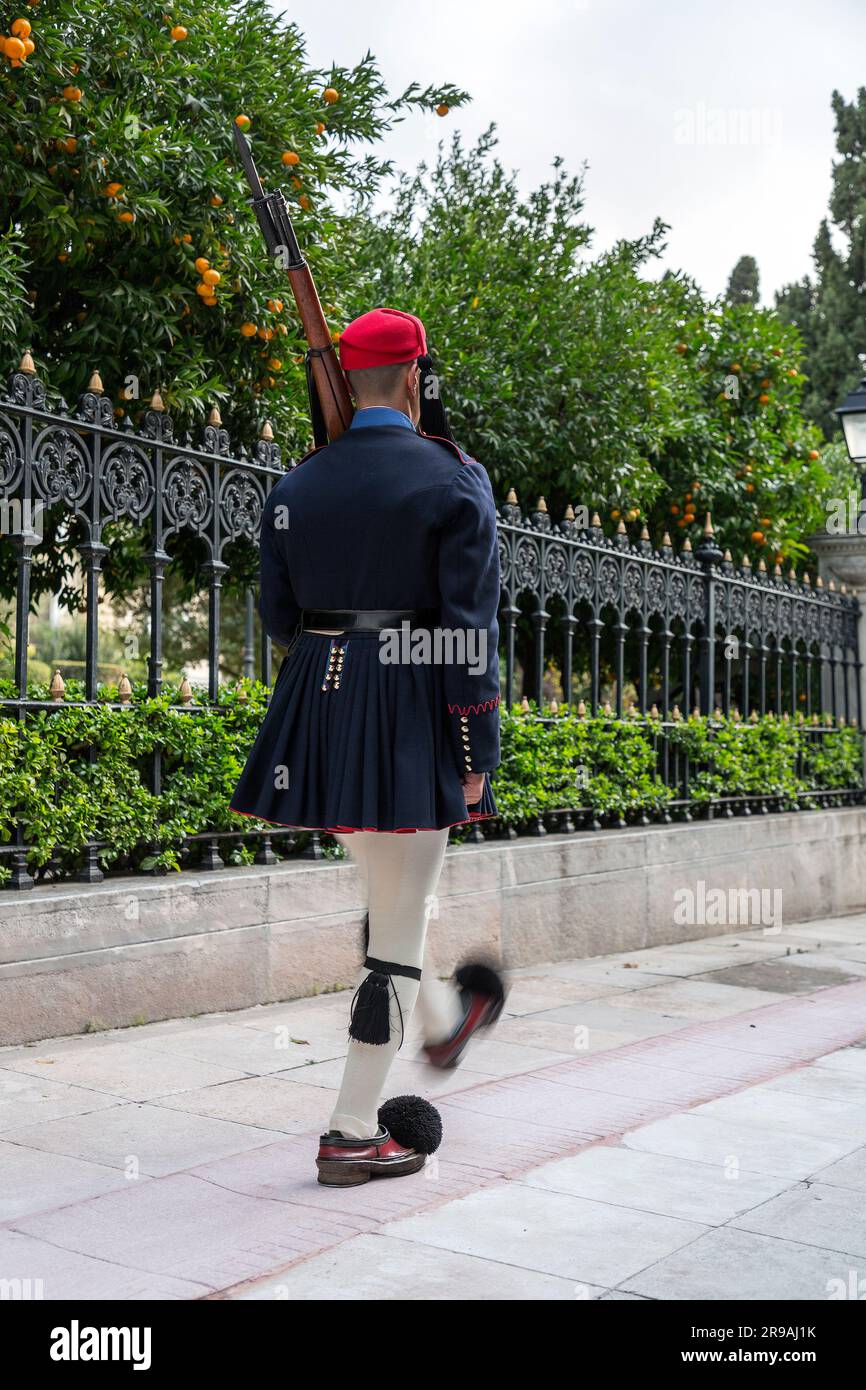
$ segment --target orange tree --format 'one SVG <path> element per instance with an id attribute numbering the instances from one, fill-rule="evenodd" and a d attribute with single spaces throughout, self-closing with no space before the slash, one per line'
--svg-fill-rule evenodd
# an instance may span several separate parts
<path id="1" fill-rule="evenodd" d="M 449 84 L 389 95 L 370 53 L 354 66 L 317 70 L 309 64 L 298 26 L 274 14 L 264 0 L 41 0 L 0 6 L 0 166 L 0 370 L 5 376 L 28 346 L 50 388 L 72 402 L 98 368 L 118 414 L 135 413 L 156 388 L 183 424 L 202 418 L 209 404 L 220 403 L 235 440 L 249 439 L 267 417 L 287 452 L 307 447 L 309 432 L 300 357 L 303 347 L 291 297 L 266 255 L 233 147 L 233 122 L 247 132 L 266 186 L 283 185 L 326 304 L 336 316 L 355 260 L 346 246 L 349 224 L 339 211 L 349 193 L 367 202 L 390 167 L 371 148 L 409 108 L 452 108 L 466 98 Z M 34 590 L 62 587 L 70 565 L 49 534 L 34 571 Z M 123 590 L 137 568 L 121 547 L 106 563 L 106 585 Z"/>

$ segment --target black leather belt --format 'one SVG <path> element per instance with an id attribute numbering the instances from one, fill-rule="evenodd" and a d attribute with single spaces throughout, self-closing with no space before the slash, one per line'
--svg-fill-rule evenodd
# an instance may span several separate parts
<path id="1" fill-rule="evenodd" d="M 328 629 L 340 632 L 369 630 L 378 631 L 394 628 L 399 629 L 405 621 L 414 627 L 430 626 L 435 622 L 437 614 L 432 610 L 304 610 L 303 617 L 304 630 Z"/>

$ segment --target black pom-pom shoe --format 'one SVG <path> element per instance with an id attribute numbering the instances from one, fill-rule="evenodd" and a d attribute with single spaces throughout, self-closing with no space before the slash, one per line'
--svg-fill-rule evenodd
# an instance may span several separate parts
<path id="1" fill-rule="evenodd" d="M 438 1111 L 428 1102 L 417 1096 L 402 1096 L 385 1102 L 378 1112 L 379 1132 L 371 1138 L 355 1139 L 330 1132 L 321 1136 L 317 1164 L 319 1184 L 339 1186 L 359 1185 L 373 1178 L 402 1176 L 417 1172 L 424 1166 L 428 1154 L 433 1153 L 441 1141 L 442 1127 Z"/>
<path id="2" fill-rule="evenodd" d="M 463 1017 L 451 1037 L 438 1044 L 425 1043 L 423 1048 L 428 1063 L 440 1069 L 449 1069 L 457 1066 L 472 1036 L 481 1028 L 490 1026 L 501 1014 L 506 999 L 506 988 L 501 975 L 491 966 L 482 962 L 468 962 L 457 970 L 455 977 L 463 1005 Z"/>

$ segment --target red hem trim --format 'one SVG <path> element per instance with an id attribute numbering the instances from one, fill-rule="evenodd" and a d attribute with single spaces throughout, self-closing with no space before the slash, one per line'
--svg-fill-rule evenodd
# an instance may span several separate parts
<path id="1" fill-rule="evenodd" d="M 230 805 L 229 809 L 232 813 L 263 821 L 267 824 L 277 825 L 283 828 L 323 831 L 329 833 L 353 833 L 357 832 L 374 833 L 415 833 L 448 829 L 482 820 L 495 818 L 496 813 L 469 813 L 468 818 L 439 827 L 405 827 L 390 831 L 380 831 L 378 827 L 360 827 L 340 826 L 322 827 L 297 825 L 269 820 L 263 816 L 238 810 Z"/>
<path id="2" fill-rule="evenodd" d="M 465 716 L 470 713 L 479 714 L 483 712 L 488 712 L 498 706 L 501 701 L 501 694 L 496 697 L 476 705 L 461 706 L 448 704 L 448 710 L 449 714 L 453 714 L 458 713 Z"/>

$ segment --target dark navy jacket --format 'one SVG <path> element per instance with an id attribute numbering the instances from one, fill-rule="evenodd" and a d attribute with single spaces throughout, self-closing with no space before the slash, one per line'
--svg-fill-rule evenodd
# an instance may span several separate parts
<path id="1" fill-rule="evenodd" d="M 466 663 L 441 665 L 452 744 L 460 770 L 491 771 L 499 764 L 499 689 L 497 608 L 501 591 L 495 504 L 486 469 L 449 443 L 422 436 L 396 411 L 374 408 L 358 412 L 352 427 L 340 439 L 311 453 L 273 488 L 265 506 L 261 534 L 260 612 L 264 628 L 275 641 L 288 647 L 303 624 L 303 609 L 436 609 L 442 629 L 475 631 L 475 654 L 484 653 L 483 671 L 476 673 L 471 649 Z"/>

